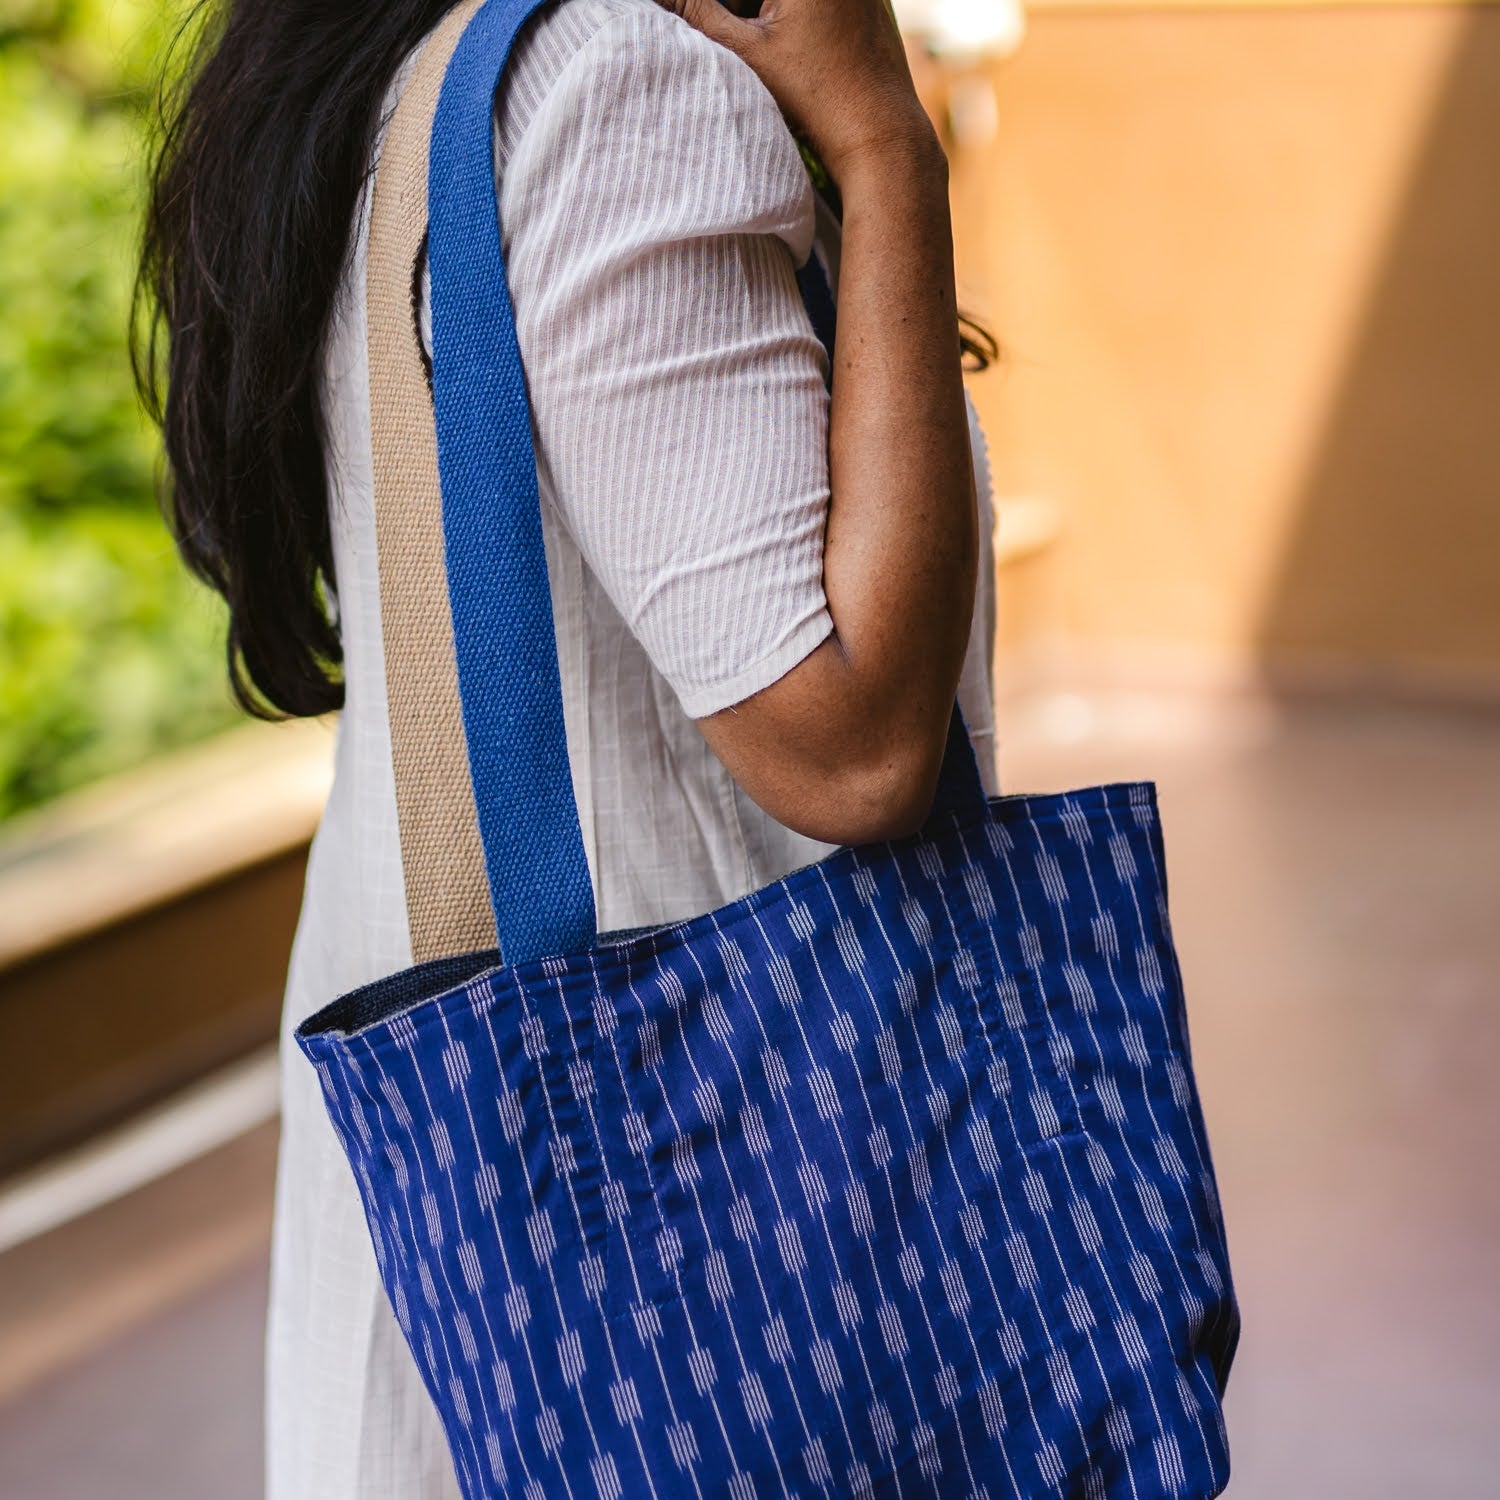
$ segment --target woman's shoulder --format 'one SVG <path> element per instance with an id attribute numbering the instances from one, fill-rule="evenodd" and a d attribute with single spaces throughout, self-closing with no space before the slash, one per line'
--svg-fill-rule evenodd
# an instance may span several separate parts
<path id="1" fill-rule="evenodd" d="M 720 224 L 682 224 L 686 233 L 725 230 L 778 234 L 803 257 L 814 233 L 812 188 L 794 137 L 766 85 L 744 61 L 654 0 L 550 0 L 532 18 L 518 40 L 497 100 L 497 171 L 513 163 L 511 208 L 533 195 L 599 204 L 599 196 L 631 200 L 635 216 L 665 223 L 673 214 L 711 205 Z"/>
<path id="2" fill-rule="evenodd" d="M 507 75 L 552 82 L 568 67 L 590 71 L 649 72 L 664 63 L 691 58 L 707 60 L 715 69 L 740 70 L 760 84 L 749 66 L 656 0 L 544 0 L 518 33 Z"/>

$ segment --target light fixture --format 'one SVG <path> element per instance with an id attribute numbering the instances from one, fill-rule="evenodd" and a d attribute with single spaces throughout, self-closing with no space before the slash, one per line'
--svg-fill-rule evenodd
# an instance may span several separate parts
<path id="1" fill-rule="evenodd" d="M 902 32 L 921 40 L 932 54 L 949 62 L 971 63 L 1008 56 L 1018 48 L 1025 34 L 1025 16 L 1021 0 L 893 0 L 893 8 Z"/>

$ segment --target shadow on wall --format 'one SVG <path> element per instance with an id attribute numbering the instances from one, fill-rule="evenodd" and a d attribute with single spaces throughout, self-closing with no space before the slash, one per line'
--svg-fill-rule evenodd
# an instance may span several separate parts
<path id="1" fill-rule="evenodd" d="M 1000 372 L 975 384 L 1002 504 L 1037 497 L 1061 518 L 1060 542 L 1031 571 L 1002 588 L 1006 661 L 1108 680 L 1228 681 L 1449 691 L 1473 685 L 1500 703 L 1500 302 L 1500 8 L 1442 3 L 1365 6 L 1038 6 L 1024 48 L 989 73 L 997 103 L 994 135 L 956 153 L 953 182 L 961 293 L 992 322 L 1011 355 Z"/>
<path id="2" fill-rule="evenodd" d="M 1355 640 L 1373 663 L 1495 690 L 1500 689 L 1500 168 L 1500 13 L 1476 8 L 1465 21 L 1376 275 L 1321 437 L 1295 505 L 1293 521 L 1253 639 L 1263 656 L 1341 650 Z"/>

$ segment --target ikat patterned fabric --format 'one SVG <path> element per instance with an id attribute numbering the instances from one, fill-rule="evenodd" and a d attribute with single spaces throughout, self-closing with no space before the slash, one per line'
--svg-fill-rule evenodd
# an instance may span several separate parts
<path id="1" fill-rule="evenodd" d="M 447 1428 L 465 1496 L 626 1500 L 642 1497 L 1059 1497 L 1100 1500 L 1214 1496 L 1228 1480 L 1221 1399 L 1240 1328 L 1171 936 L 1155 787 L 1141 782 L 994 800 L 980 817 L 949 816 L 919 840 L 842 852 L 703 919 L 560 958 L 493 968 L 495 955 L 441 961 L 344 998 L 300 1033 L 362 1188 L 384 1282 Z"/>

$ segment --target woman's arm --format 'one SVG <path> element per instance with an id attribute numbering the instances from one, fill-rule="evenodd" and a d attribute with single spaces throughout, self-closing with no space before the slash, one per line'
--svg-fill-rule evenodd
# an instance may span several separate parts
<path id="1" fill-rule="evenodd" d="M 946 161 L 914 92 L 899 34 L 883 0 L 767 0 L 756 20 L 739 20 L 714 0 L 662 0 L 699 30 L 734 51 L 758 73 L 787 115 L 806 132 L 839 185 L 843 207 L 836 350 L 829 427 L 830 498 L 824 557 L 824 588 L 835 632 L 780 679 L 737 705 L 697 721 L 713 750 L 749 794 L 779 820 L 808 835 L 836 843 L 864 842 L 913 832 L 926 817 L 934 793 L 972 617 L 977 555 L 976 504 L 960 363 Z"/>

